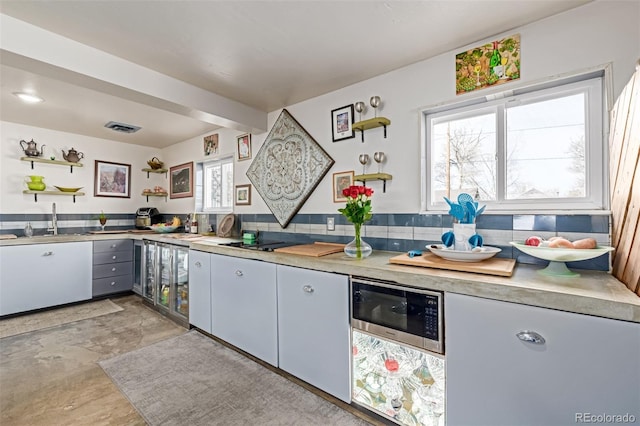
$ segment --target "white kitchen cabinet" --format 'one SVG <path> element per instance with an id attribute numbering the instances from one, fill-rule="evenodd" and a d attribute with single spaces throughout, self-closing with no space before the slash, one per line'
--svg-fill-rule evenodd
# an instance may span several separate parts
<path id="1" fill-rule="evenodd" d="M 211 259 L 211 268 L 212 284 L 211 288 L 212 334 L 251 354 L 274 366 L 278 366 L 277 321 L 276 271 L 276 265 L 259 261 L 212 254 Z"/>
<path id="2" fill-rule="evenodd" d="M 189 250 L 189 276 L 190 292 L 189 315 L 189 323 L 208 333 L 212 333 L 211 322 L 211 271 L 210 262 L 211 254 L 194 250 Z"/>
<path id="3" fill-rule="evenodd" d="M 448 293 L 445 295 L 447 380 L 446 409 L 447 425 L 565 425 L 590 422 L 584 420 L 589 416 L 633 416 L 640 420 L 640 324 L 601 318 Z M 541 336 L 545 343 L 534 343 L 522 340 L 516 334 L 527 332 L 522 338 Z"/>
<path id="4" fill-rule="evenodd" d="M 350 378 L 350 358 L 351 354 L 349 312 L 349 284 L 347 276 L 278 265 L 277 270 L 279 367 L 284 370 L 305 381 L 348 403 L 351 403 Z"/>
<path id="5" fill-rule="evenodd" d="M 6 315 L 90 299 L 92 298 L 92 257 L 93 251 L 92 242 L 71 242 L 61 243 L 26 245 L 0 247 L 0 315 Z"/>

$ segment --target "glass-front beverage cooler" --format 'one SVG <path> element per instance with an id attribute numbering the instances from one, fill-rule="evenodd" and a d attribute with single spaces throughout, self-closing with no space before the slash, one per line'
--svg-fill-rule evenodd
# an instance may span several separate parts
<path id="1" fill-rule="evenodd" d="M 406 425 L 445 426 L 445 363 L 444 356 L 387 340 L 358 330 L 352 329 L 352 360 L 353 376 L 352 391 L 353 401 L 399 424 Z"/>
<path id="2" fill-rule="evenodd" d="M 143 296 L 156 307 L 156 309 L 188 327 L 188 305 L 189 301 L 188 280 L 188 248 L 176 245 L 150 241 L 145 241 L 145 276 L 143 290 Z"/>

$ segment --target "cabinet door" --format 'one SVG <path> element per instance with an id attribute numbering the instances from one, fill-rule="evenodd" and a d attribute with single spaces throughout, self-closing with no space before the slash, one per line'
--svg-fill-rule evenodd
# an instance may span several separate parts
<path id="1" fill-rule="evenodd" d="M 218 255 L 211 255 L 211 264 L 212 288 L 211 294 L 212 318 L 212 334 L 253 355 L 275 366 L 278 362 L 277 345 L 277 323 L 276 268 L 274 264 L 251 260 Z"/>
<path id="2" fill-rule="evenodd" d="M 631 415 L 640 418 L 640 324 L 632 323 L 447 293 L 445 297 L 447 380 L 446 410 L 448 425 L 564 425 L 582 423 L 585 415 Z M 536 332 L 546 340 L 543 344 L 528 343 L 515 336 L 522 331 Z"/>
<path id="3" fill-rule="evenodd" d="M 211 254 L 193 250 L 189 250 L 189 323 L 209 333 L 212 333 L 211 324 L 211 289 L 210 260 Z"/>
<path id="4" fill-rule="evenodd" d="M 277 265 L 279 367 L 288 372 L 325 391 L 348 403 L 351 401 L 350 360 L 351 355 L 349 313 L 349 292 L 348 277 L 341 275 Z"/>
<path id="5" fill-rule="evenodd" d="M 64 304 L 78 301 L 92 299 L 92 242 L 76 242 L 71 243 L 44 244 L 0 247 L 0 315 L 4 315 Z"/>

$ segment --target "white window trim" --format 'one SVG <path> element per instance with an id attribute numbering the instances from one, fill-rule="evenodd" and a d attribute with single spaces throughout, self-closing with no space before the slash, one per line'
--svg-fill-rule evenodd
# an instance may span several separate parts
<path id="1" fill-rule="evenodd" d="M 452 110 L 457 110 L 461 114 L 469 110 L 477 111 L 498 103 L 504 103 L 503 98 L 513 96 L 524 101 L 560 91 L 567 92 L 576 84 L 582 86 L 593 80 L 598 80 L 598 91 L 594 86 L 587 90 L 587 95 L 599 108 L 589 108 L 590 114 L 587 124 L 588 141 L 586 148 L 589 152 L 589 162 L 586 166 L 587 191 L 594 191 L 587 195 L 588 200 L 558 199 L 533 200 L 529 202 L 503 200 L 498 202 L 485 202 L 487 209 L 497 213 L 521 213 L 525 211 L 530 214 L 537 213 L 579 211 L 580 213 L 608 211 L 609 206 L 608 171 L 608 141 L 606 137 L 608 126 L 608 109 L 611 105 L 611 97 L 612 85 L 610 64 L 588 69 L 582 73 L 568 74 L 556 79 L 548 79 L 527 85 L 513 88 L 504 92 L 493 92 L 488 95 L 435 105 L 422 109 L 420 114 L 421 154 L 421 214 L 448 212 L 448 207 L 444 201 L 431 205 L 428 181 L 431 175 L 428 153 L 427 137 L 430 130 L 427 117 L 436 118 L 441 115 L 450 115 Z M 498 149 L 502 149 L 503 144 L 498 142 Z M 598 121 L 598 113 L 602 119 Z"/>
<path id="2" fill-rule="evenodd" d="M 226 207 L 220 208 L 216 207 L 206 208 L 203 206 L 205 205 L 204 198 L 206 195 L 206 190 L 207 186 L 203 181 L 202 186 L 203 197 L 201 209 L 203 213 L 217 213 L 224 214 L 233 212 L 233 200 L 230 207 Z M 222 165 L 228 163 L 232 164 L 235 170 L 235 166 L 234 159 L 233 155 L 229 155 L 212 160 L 202 162 L 203 180 L 205 175 L 205 170 L 207 166 L 218 164 Z M 235 187 L 235 180 L 231 186 Z M 235 176 L 235 171 L 234 172 L 234 178 Z"/>

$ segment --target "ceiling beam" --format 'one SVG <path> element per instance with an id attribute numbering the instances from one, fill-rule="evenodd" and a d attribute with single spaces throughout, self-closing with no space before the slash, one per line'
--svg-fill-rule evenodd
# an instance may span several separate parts
<path id="1" fill-rule="evenodd" d="M 267 131 L 267 113 L 184 82 L 91 47 L 0 13 L 0 59 L 3 64 L 132 101 L 186 116 L 219 126 L 245 132 L 260 133 Z"/>

